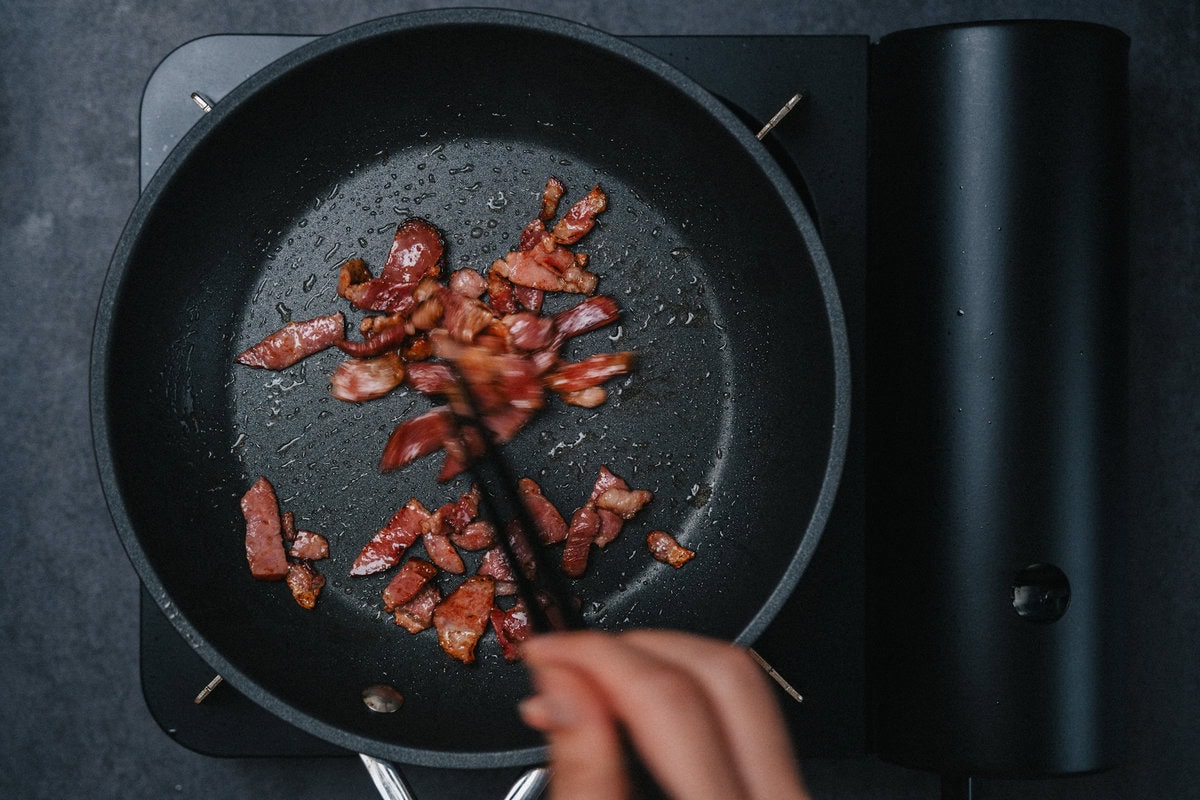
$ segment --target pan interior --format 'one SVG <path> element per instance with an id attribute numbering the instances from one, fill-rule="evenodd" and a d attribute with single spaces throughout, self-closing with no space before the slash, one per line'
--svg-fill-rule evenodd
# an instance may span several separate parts
<path id="1" fill-rule="evenodd" d="M 540 740 L 517 720 L 513 706 L 529 690 L 522 669 L 505 663 L 490 636 L 479 648 L 479 664 L 466 668 L 440 653 L 433 632 L 410 637 L 383 613 L 379 595 L 390 574 L 351 579 L 348 566 L 370 535 L 411 496 L 433 509 L 469 488 L 467 478 L 437 484 L 438 456 L 392 475 L 378 473 L 378 455 L 394 424 L 431 406 L 407 389 L 370 403 L 346 404 L 329 397 L 328 377 L 342 356 L 329 350 L 277 374 L 237 366 L 235 354 L 286 322 L 342 310 L 352 331 L 361 316 L 335 295 L 338 269 L 352 255 L 380 268 L 396 225 L 408 216 L 425 216 L 447 234 L 447 266 L 480 269 L 515 246 L 520 229 L 536 214 L 541 186 L 552 173 L 569 186 L 565 204 L 600 182 L 611 199 L 598 227 L 579 245 L 624 313 L 620 324 L 576 339 L 568 356 L 631 348 L 639 353 L 635 374 L 611 383 L 609 403 L 590 411 L 553 403 L 504 451 L 518 473 L 533 477 L 566 516 L 583 502 L 602 463 L 656 498 L 593 562 L 576 587 L 589 621 L 599 627 L 668 626 L 729 638 L 741 637 L 786 574 L 810 525 L 829 461 L 835 402 L 834 349 L 826 300 L 794 214 L 803 213 L 712 110 L 653 69 L 557 31 L 478 24 L 386 30 L 308 51 L 220 115 L 150 186 L 114 262 L 115 295 L 103 345 L 106 441 L 123 539 L 143 579 L 204 656 L 271 709 L 357 748 L 409 762 L 496 765 L 498 752 L 535 752 Z M 282 584 L 256 584 L 246 570 L 238 498 L 259 474 L 268 476 L 300 525 L 329 537 L 332 558 L 317 565 L 329 582 L 315 610 L 301 611 Z M 698 555 L 678 572 L 649 559 L 643 538 L 653 528 L 669 530 Z M 382 682 L 399 687 L 408 699 L 399 714 L 372 715 L 358 699 L 363 687 Z M 578 298 L 551 298 L 561 308 Z"/>

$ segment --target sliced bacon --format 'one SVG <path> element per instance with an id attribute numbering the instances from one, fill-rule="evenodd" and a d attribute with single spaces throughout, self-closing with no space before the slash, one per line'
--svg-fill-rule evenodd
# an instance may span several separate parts
<path id="1" fill-rule="evenodd" d="M 613 512 L 626 521 L 631 519 L 653 498 L 653 494 L 647 490 L 635 490 L 623 489 L 614 487 L 603 492 L 595 501 L 597 508 Z"/>
<path id="2" fill-rule="evenodd" d="M 624 518 L 610 510 L 596 508 L 600 523 L 599 529 L 594 539 L 594 544 L 602 549 L 619 535 L 624 526 Z"/>
<path id="3" fill-rule="evenodd" d="M 424 334 L 418 334 L 411 337 L 400 349 L 400 354 L 403 359 L 410 364 L 424 361 L 432 356 L 432 344 L 429 340 L 428 336 Z"/>
<path id="4" fill-rule="evenodd" d="M 251 573 L 257 580 L 274 581 L 283 579 L 288 574 L 288 564 L 283 545 L 282 530 L 277 498 L 272 484 L 262 475 L 241 498 L 240 505 L 246 523 L 245 540 L 245 550 Z"/>
<path id="5" fill-rule="evenodd" d="M 510 609 L 506 610 L 494 606 L 490 614 L 490 620 L 506 661 L 513 662 L 520 660 L 520 652 L 517 646 L 520 642 L 525 640 L 531 635 L 531 630 L 527 608 L 524 602 L 519 599 Z"/>
<path id="6" fill-rule="evenodd" d="M 380 469 L 386 473 L 406 466 L 419 458 L 430 454 L 442 448 L 447 437 L 452 435 L 454 426 L 450 410 L 446 407 L 438 407 L 419 416 L 400 423 L 391 434 L 381 457 Z"/>
<path id="7" fill-rule="evenodd" d="M 559 312 L 553 316 L 554 325 L 560 336 L 568 338 L 603 327 L 619 319 L 620 311 L 616 301 L 611 297 L 604 295 L 597 295 L 586 298 L 574 306 Z"/>
<path id="8" fill-rule="evenodd" d="M 553 544 L 567 539 L 567 524 L 560 512 L 543 494 L 538 484 L 530 478 L 521 478 L 518 482 L 518 491 L 532 521 L 536 527 L 539 540 L 545 544 Z"/>
<path id="9" fill-rule="evenodd" d="M 561 180 L 551 175 L 547 180 L 543 192 L 539 216 L 540 220 L 550 220 L 556 215 L 558 204 L 566 190 Z"/>
<path id="10" fill-rule="evenodd" d="M 443 570 L 455 574 L 462 574 L 466 569 L 461 557 L 450 540 L 448 535 L 436 533 L 432 531 L 426 531 L 423 535 L 423 543 L 426 551 L 433 563 Z"/>
<path id="11" fill-rule="evenodd" d="M 555 322 L 553 318 L 539 316 L 529 310 L 504 316 L 501 321 L 508 330 L 508 342 L 516 349 L 528 352 L 539 351 L 554 344 L 556 333 Z"/>
<path id="12" fill-rule="evenodd" d="M 370 575 L 387 569 L 398 563 L 405 550 L 409 547 L 423 534 L 429 513 L 417 499 L 413 498 L 390 518 L 386 524 L 365 545 L 353 564 L 350 574 L 356 576 Z"/>
<path id="13" fill-rule="evenodd" d="M 444 363 L 427 361 L 408 364 L 405 381 L 409 387 L 428 396 L 445 396 L 455 384 L 455 376 L 450 367 Z"/>
<path id="14" fill-rule="evenodd" d="M 487 280 L 475 269 L 464 268 L 455 271 L 451 276 L 449 282 L 449 289 L 467 298 L 478 299 L 487 291 Z"/>
<path id="15" fill-rule="evenodd" d="M 305 530 L 299 530 L 296 534 L 290 546 L 288 554 L 292 558 L 306 560 L 319 560 L 329 557 L 329 548 L 327 540 L 320 534 Z"/>
<path id="16" fill-rule="evenodd" d="M 325 578 L 307 561 L 300 560 L 289 564 L 286 575 L 286 582 L 297 604 L 303 608 L 311 610 L 315 605 L 318 597 L 326 582 Z"/>
<path id="17" fill-rule="evenodd" d="M 285 542 L 292 542 L 296 536 L 296 530 L 294 518 L 294 512 L 289 510 L 284 512 L 280 515 L 281 529 L 281 534 Z"/>
<path id="18" fill-rule="evenodd" d="M 543 379 L 547 387 L 558 393 L 576 392 L 595 386 L 614 377 L 627 374 L 632 370 L 635 354 L 631 351 L 594 354 L 580 361 L 567 363 L 557 367 L 545 375 Z"/>
<path id="19" fill-rule="evenodd" d="M 594 293 L 598 283 L 598 276 L 577 264 L 573 255 L 562 247 L 548 253 L 539 246 L 530 251 L 512 251 L 503 258 L 493 262 L 491 269 L 513 284 L 546 291 L 576 293 L 589 295 Z"/>
<path id="20" fill-rule="evenodd" d="M 598 475 L 589 498 L 588 502 L 594 504 L 597 499 L 606 491 L 611 488 L 617 488 L 626 489 L 630 488 L 624 479 L 612 472 L 605 464 L 599 468 Z"/>
<path id="21" fill-rule="evenodd" d="M 535 313 L 540 313 L 544 300 L 545 292 L 539 289 L 521 286 L 514 286 L 512 290 L 518 304 L 522 307 Z"/>
<path id="22" fill-rule="evenodd" d="M 382 278 L 373 278 L 363 259 L 351 259 L 343 263 L 339 274 L 338 294 L 351 302 L 355 307 L 365 310 L 382 311 L 391 314 L 407 315 L 417 305 L 414 297 L 415 283 L 398 283 Z"/>
<path id="23" fill-rule="evenodd" d="M 237 362 L 247 366 L 275 370 L 281 370 L 291 366 L 303 359 L 336 344 L 344 339 L 344 317 L 340 311 L 326 316 L 322 316 L 299 322 L 290 322 L 237 356 Z"/>
<path id="24" fill-rule="evenodd" d="M 668 564 L 676 569 L 680 568 L 694 557 L 695 552 L 678 544 L 674 537 L 662 530 L 654 530 L 647 537 L 647 546 L 652 556 L 658 561 Z"/>
<path id="25" fill-rule="evenodd" d="M 468 578 L 461 584 L 434 609 L 433 623 L 438 633 L 439 645 L 447 654 L 465 664 L 474 663 L 476 645 L 490 621 L 490 612 L 494 603 L 494 580 L 487 576 L 475 575 Z"/>
<path id="26" fill-rule="evenodd" d="M 495 544 L 496 531 L 494 525 L 488 520 L 478 519 L 470 522 L 459 531 L 449 534 L 452 542 L 459 548 L 470 551 L 482 550 Z"/>
<path id="27" fill-rule="evenodd" d="M 416 634 L 431 627 L 434 611 L 441 600 L 441 591 L 435 583 L 429 582 L 424 585 L 412 599 L 395 609 L 394 618 L 396 624 L 404 628 L 410 633 Z"/>
<path id="28" fill-rule="evenodd" d="M 502 275 L 501 271 L 493 268 L 488 271 L 486 278 L 487 285 L 488 303 L 497 314 L 506 314 L 513 313 L 519 310 L 518 302 L 514 293 L 514 286 L 507 278 Z"/>
<path id="29" fill-rule="evenodd" d="M 389 326 L 379 332 L 370 334 L 360 341 L 347 339 L 343 339 L 336 342 L 337 347 L 348 355 L 358 358 L 368 358 L 380 355 L 399 348 L 403 343 L 408 334 L 405 326 Z"/>
<path id="30" fill-rule="evenodd" d="M 469 343 L 483 330 L 494 321 L 495 315 L 491 309 L 479 300 L 470 298 L 444 288 L 439 295 L 443 310 L 441 324 L 455 340 Z"/>
<path id="31" fill-rule="evenodd" d="M 416 217 L 408 219 L 397 228 L 381 276 L 385 280 L 397 284 L 415 284 L 425 277 L 436 277 L 441 269 L 444 253 L 444 243 L 440 230 L 433 224 L 422 218 Z"/>
<path id="32" fill-rule="evenodd" d="M 551 235 L 545 224 L 545 220 L 541 218 L 537 218 L 528 223 L 521 233 L 519 238 L 518 249 L 522 251 L 529 251 L 540 245 L 543 241 Z"/>
<path id="33" fill-rule="evenodd" d="M 595 509 L 589 504 L 580 508 L 572 515 L 562 556 L 562 569 L 565 574 L 573 578 L 581 577 L 586 570 L 590 548 L 599 529 L 600 521 Z"/>
<path id="34" fill-rule="evenodd" d="M 514 556 L 518 562 L 517 566 L 528 580 L 535 580 L 537 573 L 537 563 L 528 538 L 520 535 L 521 531 L 520 524 L 514 520 L 506 524 L 504 533 Z"/>
<path id="35" fill-rule="evenodd" d="M 332 396 L 340 400 L 351 402 L 362 402 L 384 396 L 402 384 L 405 374 L 405 366 L 398 353 L 393 352 L 373 358 L 364 359 L 356 358 L 345 361 L 338 365 L 330 379 Z"/>
<path id="36" fill-rule="evenodd" d="M 520 660 L 520 652 L 515 643 L 510 640 L 504 630 L 505 610 L 493 606 L 489 614 L 490 621 L 505 660 L 511 663 Z"/>
<path id="37" fill-rule="evenodd" d="M 594 227 L 596 215 L 604 211 L 607 206 L 607 198 L 601 187 L 597 185 L 583 198 L 575 203 L 553 228 L 552 233 L 554 240 L 561 244 L 572 244 L 578 241 Z"/>
<path id="38" fill-rule="evenodd" d="M 516 577 L 513 567 L 502 547 L 497 546 L 488 549 L 485 553 L 475 574 L 490 576 L 497 581 L 514 581 Z"/>
<path id="39" fill-rule="evenodd" d="M 415 557 L 407 560 L 401 567 L 382 592 L 385 610 L 390 613 L 414 598 L 430 580 L 436 576 L 438 568 L 428 561 Z"/>

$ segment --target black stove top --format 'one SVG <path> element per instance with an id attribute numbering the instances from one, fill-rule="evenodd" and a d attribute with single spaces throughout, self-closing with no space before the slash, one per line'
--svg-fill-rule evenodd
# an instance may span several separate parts
<path id="1" fill-rule="evenodd" d="M 812 561 L 793 595 L 755 647 L 805 698 L 800 704 L 779 693 L 801 757 L 831 757 L 861 755 L 867 748 L 864 640 L 864 442 L 860 400 L 863 396 L 864 286 L 867 256 L 866 230 L 868 38 L 864 36 L 631 37 L 627 40 L 662 57 L 728 103 L 756 129 L 796 92 L 803 91 L 807 99 L 766 138 L 768 146 L 794 177 L 818 225 L 841 294 L 852 352 L 852 426 L 845 470 L 831 517 Z M 193 700 L 214 675 L 143 591 L 141 609 L 141 671 L 144 696 L 154 717 L 167 733 L 189 749 L 215 756 L 335 756 L 347 753 L 282 721 L 223 684 L 198 705 Z M 202 103 L 216 101 L 254 71 L 313 38 L 301 36 L 217 35 L 194 40 L 171 52 L 146 83 L 141 114 L 141 174 L 144 187 L 173 146 L 200 117 Z"/>

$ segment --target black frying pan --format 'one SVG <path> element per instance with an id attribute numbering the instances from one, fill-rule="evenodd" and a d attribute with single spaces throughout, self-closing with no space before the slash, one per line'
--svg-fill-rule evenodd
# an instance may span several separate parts
<path id="1" fill-rule="evenodd" d="M 599 181 L 611 205 L 581 247 L 625 312 L 620 327 L 593 332 L 572 343 L 574 357 L 609 349 L 637 349 L 637 373 L 612 385 L 609 403 L 594 412 L 553 404 L 504 451 L 567 515 L 583 501 L 602 463 L 656 498 L 575 584 L 589 622 L 602 629 L 661 625 L 749 643 L 763 630 L 797 582 L 818 540 L 840 473 L 849 413 L 847 348 L 837 292 L 813 226 L 791 182 L 735 115 L 684 76 L 631 45 L 584 27 L 538 16 L 474 10 L 411 14 L 364 24 L 313 42 L 266 68 L 229 95 L 187 135 L 146 188 L 118 244 L 99 307 L 92 362 L 92 412 L 100 474 L 117 530 L 145 586 L 196 651 L 238 689 L 277 715 L 340 746 L 397 761 L 435 766 L 492 767 L 533 763 L 544 757 L 539 737 L 520 724 L 513 706 L 529 689 L 522 668 L 504 663 L 494 639 L 480 643 L 478 664 L 466 668 L 441 653 L 432 632 L 412 637 L 383 615 L 379 595 L 390 575 L 350 578 L 349 565 L 367 538 L 410 496 L 433 508 L 467 489 L 468 478 L 438 485 L 436 457 L 384 476 L 375 466 L 391 427 L 430 405 L 410 391 L 358 406 L 331 399 L 326 381 L 341 355 L 329 350 L 279 374 L 236 366 L 234 355 L 283 323 L 350 308 L 334 292 L 339 264 L 352 254 L 380 267 L 397 221 L 423 215 L 447 232 L 449 266 L 483 266 L 515 246 L 519 229 L 537 213 L 540 188 L 548 174 L 560 176 L 573 200 Z M 247 572 L 238 497 L 262 473 L 302 524 L 329 537 L 333 556 L 319 566 L 330 582 L 314 611 L 300 610 L 282 584 L 256 583 Z M 650 559 L 643 538 L 652 528 L 667 528 L 698 555 L 679 572 Z M 372 714 L 359 698 L 365 686 L 382 682 L 401 688 L 408 700 L 395 715 Z"/>

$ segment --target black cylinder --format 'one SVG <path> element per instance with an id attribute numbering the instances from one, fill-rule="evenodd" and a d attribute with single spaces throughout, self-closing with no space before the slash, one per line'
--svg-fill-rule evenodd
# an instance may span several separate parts
<path id="1" fill-rule="evenodd" d="M 1128 239 L 1128 38 L 1119 31 L 1083 22 L 1023 21 L 946 26 L 899 32 L 881 39 L 872 52 L 870 248 L 867 373 L 869 669 L 874 749 L 886 760 L 952 775 L 1044 776 L 1098 770 L 1117 763 L 1121 744 L 1120 554 L 1123 543 Z"/>

